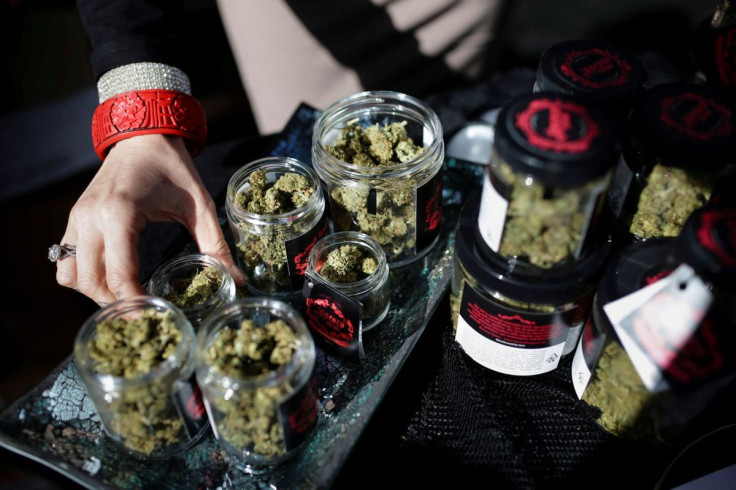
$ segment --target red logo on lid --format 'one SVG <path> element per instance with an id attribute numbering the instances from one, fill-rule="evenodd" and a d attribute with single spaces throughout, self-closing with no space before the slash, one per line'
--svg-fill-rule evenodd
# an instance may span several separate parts
<path id="1" fill-rule="evenodd" d="M 715 43 L 715 59 L 721 83 L 725 86 L 729 86 L 736 85 L 736 29 L 732 29 L 717 36 Z"/>
<path id="2" fill-rule="evenodd" d="M 712 99 L 698 93 L 685 93 L 664 98 L 661 104 L 661 122 L 692 138 L 706 141 L 718 136 L 729 134 L 732 130 L 731 120 L 732 114 L 730 109 Z"/>
<path id="3" fill-rule="evenodd" d="M 531 101 L 526 109 L 516 115 L 516 126 L 523 133 L 530 144 L 540 149 L 561 153 L 580 153 L 588 150 L 599 132 L 598 126 L 592 118 L 585 107 L 574 102 L 555 99 L 536 99 Z"/>
<path id="4" fill-rule="evenodd" d="M 732 210 L 723 209 L 725 210 L 715 210 L 704 212 L 701 219 L 701 225 L 696 232 L 698 239 L 704 248 L 711 252 L 726 265 L 731 267 L 736 266 L 736 257 L 733 253 L 736 248 L 736 213 Z M 723 231 L 722 235 L 730 247 L 730 251 L 725 249 L 717 243 L 714 235 L 714 231 L 717 226 Z"/>
<path id="5" fill-rule="evenodd" d="M 631 64 L 609 50 L 598 48 L 572 51 L 568 53 L 560 68 L 563 74 L 579 85 L 590 88 L 596 88 L 618 87 L 624 85 L 628 81 L 632 68 Z"/>

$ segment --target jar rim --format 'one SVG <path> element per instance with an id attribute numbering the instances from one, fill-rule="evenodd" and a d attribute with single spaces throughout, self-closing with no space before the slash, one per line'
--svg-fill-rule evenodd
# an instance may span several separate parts
<path id="1" fill-rule="evenodd" d="M 296 159 L 290 157 L 276 156 L 271 156 L 252 161 L 238 169 L 231 177 L 228 183 L 226 194 L 227 212 L 241 220 L 260 225 L 271 225 L 281 223 L 287 223 L 309 212 L 310 209 L 322 200 L 322 191 L 318 174 L 311 167 Z M 263 168 L 267 173 L 277 171 L 300 173 L 308 179 L 313 191 L 307 203 L 290 211 L 277 214 L 261 214 L 250 212 L 235 204 L 235 196 L 247 181 L 247 177 L 253 172 Z"/>
<path id="2" fill-rule="evenodd" d="M 273 386 L 284 380 L 296 375 L 305 366 L 311 372 L 316 362 L 316 352 L 313 340 L 305 322 L 296 309 L 287 303 L 277 299 L 265 297 L 249 297 L 239 299 L 220 308 L 206 318 L 204 323 L 197 333 L 196 346 L 196 367 L 198 372 L 202 369 L 206 370 L 208 376 L 213 378 L 217 384 L 224 388 L 230 388 L 234 390 Z M 232 320 L 245 318 L 245 313 L 251 310 L 267 310 L 270 316 L 284 320 L 297 335 L 300 342 L 289 363 L 269 372 L 251 376 L 234 376 L 223 374 L 215 369 L 206 359 L 205 354 L 215 336 L 224 328 L 228 328 L 227 323 Z"/>
<path id="3" fill-rule="evenodd" d="M 320 280 L 337 290 L 352 289 L 358 289 L 351 294 L 361 294 L 369 289 L 382 280 L 388 273 L 388 265 L 387 258 L 382 246 L 373 238 L 363 232 L 355 231 L 343 231 L 327 235 L 319 240 L 312 248 L 309 255 L 307 268 Z M 361 280 L 350 283 L 335 283 L 323 277 L 316 269 L 319 255 L 323 253 L 328 253 L 338 247 L 347 244 L 354 244 L 371 253 L 374 258 L 378 260 L 378 265 L 375 271 Z"/>
<path id="4" fill-rule="evenodd" d="M 412 175 L 425 161 L 429 161 L 444 153 L 444 143 L 441 123 L 435 112 L 424 102 L 412 96 L 394 91 L 365 91 L 348 96 L 333 103 L 321 114 L 314 126 L 312 137 L 313 154 L 317 153 L 320 158 L 312 158 L 317 170 L 326 163 L 330 168 L 338 169 L 345 174 L 345 180 L 358 179 L 391 179 Z M 345 122 L 355 118 L 357 114 L 388 114 L 405 115 L 415 120 L 431 132 L 432 140 L 422 153 L 405 162 L 378 167 L 370 167 L 345 162 L 328 153 L 323 142 L 323 136 L 329 131 L 336 129 L 334 123 Z M 397 110 L 398 106 L 403 110 Z"/>
<path id="5" fill-rule="evenodd" d="M 77 334 L 75 341 L 75 361 L 82 371 L 93 375 L 96 384 L 105 387 L 105 391 L 112 391 L 128 386 L 139 386 L 149 384 L 152 380 L 164 377 L 176 369 L 193 363 L 194 345 L 195 334 L 191 323 L 181 309 L 162 298 L 148 295 L 140 295 L 115 301 L 100 309 L 87 319 Z M 87 348 L 88 343 L 96 334 L 96 326 L 101 321 L 142 309 L 152 309 L 170 314 L 183 335 L 173 354 L 159 363 L 150 371 L 132 378 L 108 374 L 102 374 L 93 370 L 96 363 L 91 357 Z"/>
<path id="6" fill-rule="evenodd" d="M 221 297 L 227 294 L 228 297 L 234 296 L 235 288 L 234 280 L 225 266 L 218 258 L 204 253 L 195 253 L 177 257 L 166 262 L 157 268 L 152 275 L 147 287 L 148 293 L 154 296 L 162 297 L 159 292 L 164 283 L 163 279 L 168 277 L 174 272 L 188 266 L 192 266 L 215 267 L 218 271 L 222 280 L 220 286 L 215 294 L 211 295 L 207 300 L 199 304 L 188 307 L 181 308 L 186 314 L 194 311 L 208 307 L 219 302 Z M 156 281 L 160 278 L 162 279 L 161 283 Z"/>

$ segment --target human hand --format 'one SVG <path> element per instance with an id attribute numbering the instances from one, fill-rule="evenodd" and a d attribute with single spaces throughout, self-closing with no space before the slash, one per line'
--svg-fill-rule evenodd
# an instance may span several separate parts
<path id="1" fill-rule="evenodd" d="M 245 276 L 235 264 L 218 222 L 214 202 L 203 184 L 181 137 L 154 134 L 137 136 L 119 141 L 114 145 L 97 173 L 71 210 L 65 233 L 61 242 L 76 245 L 76 258 L 58 261 L 56 278 L 60 285 L 76 289 L 101 305 L 123 298 L 144 293 L 138 278 L 139 270 L 138 242 L 140 234 L 148 222 L 173 221 L 183 224 L 193 236 L 200 251 L 220 259 L 229 271 L 238 286 L 245 283 Z"/>

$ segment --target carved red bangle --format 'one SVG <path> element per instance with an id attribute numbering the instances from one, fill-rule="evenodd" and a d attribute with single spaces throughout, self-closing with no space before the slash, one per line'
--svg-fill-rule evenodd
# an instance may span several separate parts
<path id="1" fill-rule="evenodd" d="M 151 89 L 127 92 L 112 97 L 99 105 L 95 111 L 92 122 L 92 135 L 95 152 L 103 161 L 110 146 L 123 139 L 138 135 L 149 134 L 165 134 L 182 136 L 191 155 L 195 156 L 203 149 L 207 136 L 206 118 L 202 105 L 193 97 L 183 92 L 168 90 Z"/>

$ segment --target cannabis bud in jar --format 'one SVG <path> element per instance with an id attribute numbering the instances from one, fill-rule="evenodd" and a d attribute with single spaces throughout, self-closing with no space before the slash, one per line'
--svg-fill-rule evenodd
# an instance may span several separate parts
<path id="1" fill-rule="evenodd" d="M 356 282 L 365 278 L 377 270 L 378 264 L 374 257 L 365 253 L 355 245 L 343 245 L 328 253 L 327 257 L 322 267 L 319 271 L 319 275 L 329 281 L 335 283 L 349 283 Z"/>
<path id="2" fill-rule="evenodd" d="M 293 308 L 277 300 L 262 298 L 247 298 L 235 302 L 219 310 L 207 320 L 198 334 L 197 355 L 197 378 L 207 399 L 207 408 L 214 423 L 216 436 L 236 465 L 268 463 L 282 460 L 306 439 L 316 423 L 317 413 L 316 388 L 314 384 L 315 347 L 303 321 Z"/>
<path id="3" fill-rule="evenodd" d="M 679 234 L 687 218 L 696 210 L 706 204 L 719 174 L 733 158 L 736 147 L 736 105 L 724 95 L 706 86 L 678 83 L 671 83 L 658 86 L 646 91 L 632 113 L 631 123 L 623 139 L 623 158 L 619 163 L 608 194 L 608 209 L 615 232 L 614 239 L 621 245 L 656 237 L 673 237 Z"/>
<path id="4" fill-rule="evenodd" d="M 202 404 L 198 389 L 191 379 L 194 369 L 193 344 L 193 331 L 191 325 L 181 311 L 159 298 L 144 296 L 113 303 L 92 316 L 85 324 L 77 337 L 75 345 L 75 358 L 87 390 L 93 401 L 107 433 L 133 453 L 143 455 L 168 455 L 193 443 L 201 436 L 207 425 L 205 414 L 195 409 Z"/>
<path id="5" fill-rule="evenodd" d="M 261 295 L 283 295 L 298 294 L 303 281 L 309 251 L 316 241 L 326 233 L 326 222 L 324 218 L 324 200 L 318 178 L 312 169 L 291 158 L 271 157 L 255 161 L 243 167 L 234 174 L 228 185 L 226 209 L 228 218 L 239 252 L 236 256 L 248 279 L 248 287 L 253 293 Z"/>
<path id="6" fill-rule="evenodd" d="M 330 209 L 336 231 L 360 231 L 372 237 L 380 243 L 392 265 L 400 265 L 416 258 L 427 251 L 438 235 L 441 218 L 441 168 L 444 157 L 444 148 L 439 120 L 432 110 L 420 101 L 405 95 L 392 92 L 366 92 L 338 101 L 325 111 L 316 123 L 313 137 L 312 154 L 315 169 L 329 189 Z"/>
<path id="7" fill-rule="evenodd" d="M 518 98 L 505 106 L 499 115 L 490 163 L 484 179 L 478 222 L 479 230 L 488 248 L 511 261 L 518 261 L 541 268 L 548 268 L 579 259 L 599 213 L 608 186 L 613 165 L 618 157 L 617 131 L 613 120 L 597 107 L 561 94 L 538 93 Z"/>
<path id="8" fill-rule="evenodd" d="M 175 258 L 165 263 L 154 271 L 146 287 L 147 293 L 153 296 L 161 297 L 182 309 L 195 328 L 199 326 L 206 316 L 220 306 L 234 300 L 236 296 L 236 288 L 232 278 L 222 262 L 214 257 L 204 254 L 191 254 Z"/>
<path id="9" fill-rule="evenodd" d="M 733 360 L 735 312 L 733 307 L 736 288 L 733 278 L 736 271 L 736 211 L 723 208 L 703 209 L 690 215 L 679 237 L 653 239 L 626 246 L 608 266 L 596 292 L 592 315 L 586 326 L 572 364 L 572 379 L 578 396 L 599 413 L 598 423 L 610 432 L 628 439 L 638 439 L 653 444 L 685 444 L 729 422 L 734 414 L 733 398 L 728 396 L 729 384 L 736 372 L 736 364 Z"/>

